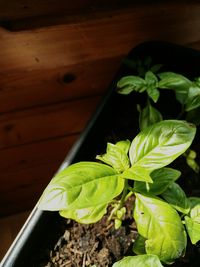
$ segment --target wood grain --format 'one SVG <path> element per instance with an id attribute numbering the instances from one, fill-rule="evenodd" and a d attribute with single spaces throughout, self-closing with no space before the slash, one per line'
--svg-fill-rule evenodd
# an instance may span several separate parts
<path id="1" fill-rule="evenodd" d="M 4 71 L 0 69 L 0 100 L 1 98 L 0 113 L 1 113 L 39 106 L 56 103 L 68 101 L 79 98 L 97 95 L 101 95 L 107 88 L 107 87 L 118 68 L 121 57 L 117 57 L 112 59 L 108 58 L 100 60 L 69 66 L 62 65 L 57 68 L 51 67 L 53 68 L 47 71 L 44 69 L 36 69 L 27 71 L 23 70 Z M 40 61 L 39 56 L 36 60 Z"/>
<path id="2" fill-rule="evenodd" d="M 67 151 L 71 148 L 72 144 L 76 141 L 79 135 L 72 135 L 68 137 L 58 138 L 41 142 L 4 150 L 0 152 L 0 162 L 5 163 L 0 165 L 1 169 L 0 184 L 1 182 L 0 192 L 1 216 L 8 214 L 12 211 L 14 213 L 33 208 L 45 187 L 56 172 L 64 159 Z"/>
<path id="3" fill-rule="evenodd" d="M 100 99 L 100 97 L 96 96 L 94 97 L 90 97 L 83 99 L 68 102 L 34 108 L 16 112 L 14 113 L 6 113 L 0 117 L 0 148 L 3 149 L 14 146 L 41 141 L 46 139 L 59 137 L 81 132 L 83 129 L 88 119 L 92 114 L 95 110 L 96 106 Z"/>

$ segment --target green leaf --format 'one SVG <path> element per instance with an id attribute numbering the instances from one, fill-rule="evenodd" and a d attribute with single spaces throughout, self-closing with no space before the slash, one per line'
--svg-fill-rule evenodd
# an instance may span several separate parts
<path id="1" fill-rule="evenodd" d="M 171 89 L 179 91 L 186 90 L 190 89 L 189 88 L 192 84 L 192 82 L 184 76 L 183 75 L 172 72 L 161 72 L 163 73 L 159 73 L 158 75 L 160 79 L 159 84 L 159 88 L 167 89 Z"/>
<path id="2" fill-rule="evenodd" d="M 148 73 L 147 71 L 145 75 L 145 79 L 147 86 L 147 92 L 150 98 L 155 102 L 157 102 L 158 99 L 160 94 L 157 88 L 158 84 L 158 80 L 156 76 L 152 71 L 148 71 Z"/>
<path id="3" fill-rule="evenodd" d="M 194 138 L 196 131 L 196 127 L 192 124 L 188 123 L 184 121 L 176 120 L 166 120 L 154 124 L 141 132 L 136 136 L 132 142 L 129 152 L 129 155 L 132 166 L 144 168 L 146 171 L 150 172 L 156 169 L 161 168 L 169 164 L 179 156 L 186 151 L 191 144 Z"/>
<path id="4" fill-rule="evenodd" d="M 157 64 L 153 65 L 150 69 L 153 73 L 157 73 L 161 68 L 163 65 L 161 64 Z"/>
<path id="5" fill-rule="evenodd" d="M 199 240 L 200 242 L 200 198 L 196 197 L 191 197 L 189 198 L 188 198 L 190 206 L 190 212 L 189 216 L 185 216 L 185 223 L 187 231 L 191 240 L 192 244 L 196 244 Z"/>
<path id="6" fill-rule="evenodd" d="M 107 149 L 106 154 L 101 155 L 97 155 L 97 159 L 102 161 L 107 164 L 112 166 L 118 173 L 122 172 L 130 167 L 130 162 L 127 154 L 130 146 L 130 141 L 128 140 L 124 141 L 121 141 L 115 144 L 108 143 L 107 145 Z"/>
<path id="7" fill-rule="evenodd" d="M 136 199 L 135 203 L 134 216 L 139 234 L 148 239 L 145 243 L 146 250 L 147 254 L 154 254 L 158 256 L 160 260 L 166 263 L 171 263 L 177 258 L 184 254 L 185 249 L 187 240 L 185 231 L 183 225 L 179 216 L 175 209 L 165 202 L 159 199 L 146 196 L 136 193 Z"/>
<path id="8" fill-rule="evenodd" d="M 151 173 L 151 177 L 153 181 L 153 183 L 149 184 L 149 190 L 147 190 L 146 185 L 146 183 L 142 182 L 135 181 L 134 185 L 134 189 L 138 192 L 143 193 L 147 193 L 155 195 L 159 195 L 163 193 L 171 183 L 175 181 L 180 177 L 181 173 L 180 171 L 170 168 L 165 167 L 160 169 L 155 170 Z"/>
<path id="9" fill-rule="evenodd" d="M 117 84 L 118 92 L 118 93 L 126 95 L 130 94 L 132 91 L 141 92 L 145 91 L 146 89 L 146 84 L 145 80 L 137 76 L 125 76 L 120 79 Z"/>
<path id="10" fill-rule="evenodd" d="M 192 243 L 192 244 L 196 244 L 199 240 L 200 242 L 200 223 L 195 222 L 193 219 L 187 216 L 185 216 L 185 223 L 188 234 Z"/>
<path id="11" fill-rule="evenodd" d="M 183 75 L 171 72 L 165 72 L 158 74 L 158 75 L 161 80 L 158 83 L 158 87 L 162 89 L 162 88 L 167 89 L 173 89 L 176 93 L 176 97 L 179 102 L 183 104 L 184 104 L 188 96 L 188 92 L 189 88 L 192 84 L 192 83 L 190 80 L 183 76 Z"/>
<path id="12" fill-rule="evenodd" d="M 153 182 L 150 175 L 150 172 L 144 168 L 139 166 L 134 166 L 133 164 L 133 166 L 122 173 L 121 176 L 122 177 L 126 179 L 129 179 L 137 181 L 142 181 L 146 182 L 151 183 Z"/>
<path id="13" fill-rule="evenodd" d="M 187 214 L 188 213 L 190 209 L 189 206 L 189 202 L 186 196 L 184 191 L 182 189 L 178 184 L 173 182 L 173 183 L 170 184 L 166 190 L 162 193 L 162 197 L 177 210 L 182 213 L 185 214 Z"/>
<path id="14" fill-rule="evenodd" d="M 145 246 L 146 238 L 145 238 L 140 235 L 138 235 L 136 240 L 135 241 L 133 245 L 133 252 L 136 254 L 140 254 L 138 255 L 145 254 L 146 254 Z"/>
<path id="15" fill-rule="evenodd" d="M 39 202 L 39 208 L 46 210 L 67 210 L 71 209 L 74 210 L 79 209 L 90 208 L 92 203 L 93 207 L 109 203 L 110 201 L 121 193 L 124 187 L 124 180 L 120 178 L 116 171 L 112 168 L 106 165 L 94 162 L 79 162 L 72 165 L 58 173 L 51 181 L 45 190 Z"/>
<path id="16" fill-rule="evenodd" d="M 200 198 L 196 197 L 190 197 L 189 199 L 188 197 L 190 208 L 190 217 L 196 222 L 200 224 Z"/>
<path id="17" fill-rule="evenodd" d="M 197 108 L 192 110 L 188 112 L 187 111 L 186 119 L 187 121 L 195 124 L 196 125 L 200 125 L 200 107 Z"/>
<path id="18" fill-rule="evenodd" d="M 188 97 L 186 101 L 185 108 L 186 111 L 190 111 L 194 109 L 195 109 L 200 106 L 200 88 L 196 86 L 193 86 L 189 88 Z"/>
<path id="19" fill-rule="evenodd" d="M 82 209 L 77 209 L 73 210 L 71 209 L 67 210 L 63 210 L 59 212 L 62 217 L 69 218 L 74 220 L 80 223 L 85 224 L 89 224 L 94 223 L 100 220 L 107 211 L 107 208 L 108 204 L 102 204 L 104 205 L 99 205 L 94 207 L 90 207 Z"/>
<path id="20" fill-rule="evenodd" d="M 162 116 L 160 112 L 149 103 L 148 103 L 146 107 L 140 112 L 139 120 L 140 130 L 143 130 L 149 126 L 162 120 Z"/>
<path id="21" fill-rule="evenodd" d="M 196 157 L 196 152 L 194 150 L 188 149 L 184 154 L 185 158 L 186 156 L 186 161 L 188 165 L 194 172 L 199 173 L 200 169 L 200 168 L 199 164 L 195 161 Z"/>
<path id="22" fill-rule="evenodd" d="M 156 255 L 140 255 L 136 256 L 131 256 L 125 257 L 121 260 L 113 264 L 112 267 L 163 267 L 159 259 Z"/>

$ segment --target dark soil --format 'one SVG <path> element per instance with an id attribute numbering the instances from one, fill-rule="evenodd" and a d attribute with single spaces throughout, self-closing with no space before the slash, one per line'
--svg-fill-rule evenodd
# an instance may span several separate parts
<path id="1" fill-rule="evenodd" d="M 86 225 L 80 224 L 71 220 L 66 220 L 66 229 L 63 235 L 59 239 L 54 249 L 50 253 L 50 258 L 49 262 L 44 266 L 47 267 L 91 267 L 94 265 L 97 267 L 105 267 L 112 266 L 112 264 L 127 255 L 133 254 L 131 250 L 133 241 L 136 238 L 137 234 L 135 225 L 130 212 L 129 214 L 127 214 L 122 226 L 117 230 L 115 230 L 113 221 L 108 222 L 108 217 L 104 216 L 102 220 L 94 224 Z"/>

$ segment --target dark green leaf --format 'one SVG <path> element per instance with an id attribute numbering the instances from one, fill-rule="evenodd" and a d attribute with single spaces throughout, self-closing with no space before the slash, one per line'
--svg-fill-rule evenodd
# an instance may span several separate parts
<path id="1" fill-rule="evenodd" d="M 161 168 L 169 164 L 188 149 L 192 142 L 196 132 L 196 127 L 192 124 L 190 124 L 184 121 L 174 120 L 167 120 L 156 123 L 149 127 L 144 130 L 137 135 L 132 142 L 129 152 L 131 163 L 134 168 L 137 166 L 143 168 L 148 172 Z"/>
<path id="2" fill-rule="evenodd" d="M 147 239 L 145 246 L 147 254 L 154 254 L 158 256 L 160 260 L 166 263 L 171 263 L 177 258 L 184 254 L 187 240 L 186 235 L 181 219 L 175 209 L 165 202 L 159 199 L 146 196 L 136 193 L 136 199 L 135 203 L 134 216 L 137 226 L 138 231 L 140 235 Z"/>
<path id="3" fill-rule="evenodd" d="M 146 254 L 145 245 L 146 238 L 143 237 L 139 235 L 138 236 L 134 243 L 133 247 L 133 251 L 134 253 L 139 255 L 144 254 Z"/>
<path id="4" fill-rule="evenodd" d="M 196 125 L 200 125 L 200 107 L 197 108 L 192 110 L 187 113 L 186 118 L 187 121 L 195 124 Z"/>
<path id="5" fill-rule="evenodd" d="M 149 103 L 148 103 L 146 107 L 140 112 L 139 120 L 140 130 L 143 130 L 149 126 L 153 124 L 162 120 L 162 116 L 160 112 Z"/>
<path id="6" fill-rule="evenodd" d="M 153 65 L 150 69 L 153 73 L 157 73 L 161 68 L 163 65 L 161 64 L 155 64 L 157 65 Z"/>
<path id="7" fill-rule="evenodd" d="M 182 189 L 179 185 L 173 182 L 173 183 L 170 184 L 166 190 L 162 193 L 162 197 L 177 210 L 182 213 L 185 214 L 187 214 L 188 213 L 190 209 L 189 207 L 189 203 L 184 191 Z"/>
<path id="8" fill-rule="evenodd" d="M 194 109 L 195 109 L 200 106 L 200 89 L 199 87 L 195 87 L 193 86 L 189 88 L 188 97 L 186 101 L 185 108 L 186 111 L 190 111 Z"/>
<path id="9" fill-rule="evenodd" d="M 135 181 L 134 185 L 134 189 L 138 192 L 143 193 L 149 193 L 154 195 L 158 195 L 163 193 L 171 183 L 178 179 L 180 177 L 181 173 L 180 171 L 170 168 L 167 168 L 166 167 L 159 169 L 155 170 L 151 173 L 151 177 L 153 181 L 153 183 L 149 184 L 149 190 L 147 190 L 146 185 L 146 183 L 142 182 Z"/>
<path id="10" fill-rule="evenodd" d="M 136 256 L 130 256 L 126 257 L 121 260 L 113 264 L 112 267 L 163 267 L 159 259 L 156 255 L 140 255 Z"/>
<path id="11" fill-rule="evenodd" d="M 117 84 L 118 92 L 121 94 L 127 95 L 131 93 L 133 91 L 142 92 L 146 90 L 146 84 L 145 80 L 137 76 L 125 76 L 119 80 Z"/>
<path id="12" fill-rule="evenodd" d="M 107 149 L 106 154 L 100 155 L 99 155 L 96 157 L 97 159 L 102 161 L 111 166 L 120 173 L 129 168 L 130 166 L 130 164 L 129 159 L 127 154 L 130 146 L 130 141 L 128 140 L 124 141 L 121 141 L 115 144 L 108 143 L 107 145 Z"/>
<path id="13" fill-rule="evenodd" d="M 106 165 L 98 163 L 92 162 L 79 162 L 68 167 L 60 172 L 54 177 L 45 190 L 39 202 L 39 208 L 46 210 L 74 210 L 87 208 L 94 207 L 108 203 L 114 198 L 121 193 L 124 187 L 124 180 L 120 178 L 116 171 L 112 168 Z"/>

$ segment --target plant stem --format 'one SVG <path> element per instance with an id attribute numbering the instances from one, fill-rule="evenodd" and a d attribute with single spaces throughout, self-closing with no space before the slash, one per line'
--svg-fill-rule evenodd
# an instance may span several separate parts
<path id="1" fill-rule="evenodd" d="M 120 200 L 115 206 L 112 210 L 108 219 L 108 221 L 111 221 L 113 217 L 117 211 L 117 210 L 121 209 L 124 205 L 124 204 L 127 200 L 133 193 L 134 192 L 130 192 L 129 189 L 128 180 L 125 180 L 125 183 L 121 199 Z"/>

